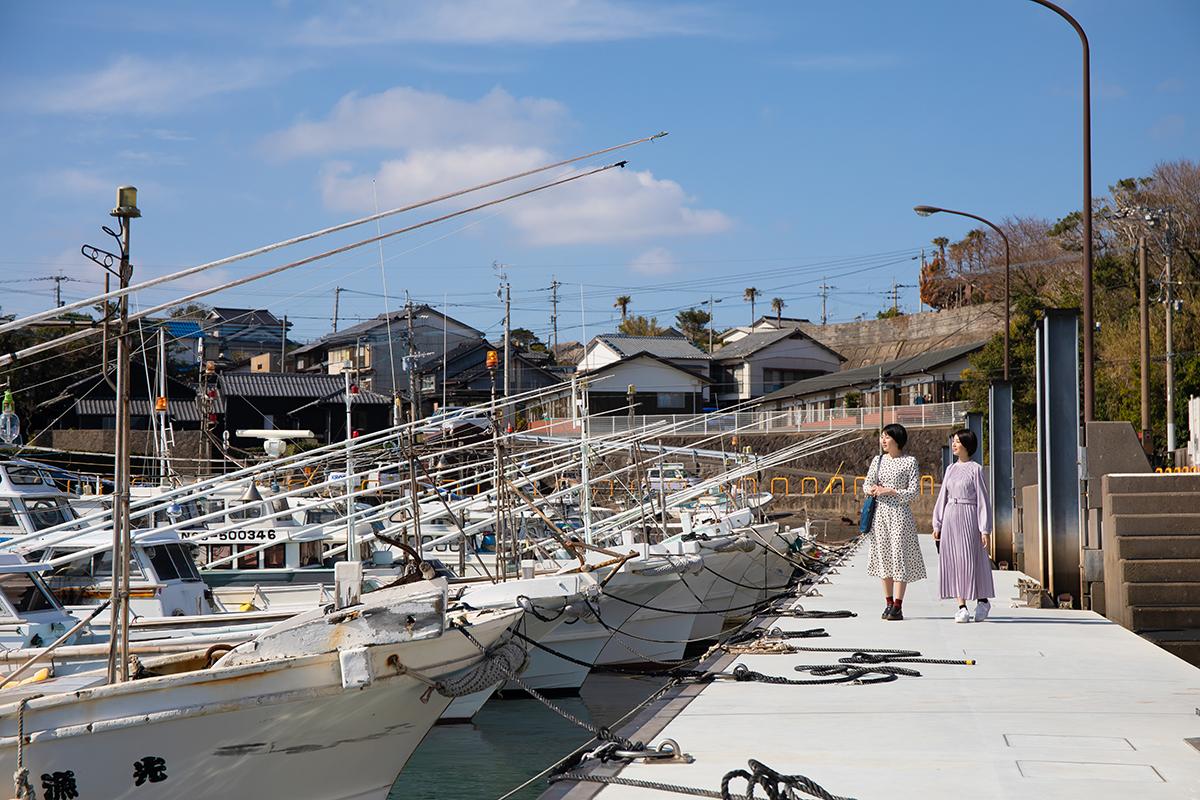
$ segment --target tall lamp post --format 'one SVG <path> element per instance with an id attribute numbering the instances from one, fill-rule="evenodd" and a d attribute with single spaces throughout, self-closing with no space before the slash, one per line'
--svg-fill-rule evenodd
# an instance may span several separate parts
<path id="1" fill-rule="evenodd" d="M 1094 364 L 1093 276 L 1091 158 L 1090 91 L 1090 49 L 1086 34 L 1077 20 L 1062 8 L 1049 0 L 1031 0 L 1035 3 L 1051 10 L 1068 22 L 1079 36 L 1082 48 L 1082 113 L 1083 193 L 1082 216 L 1083 238 L 1082 300 L 1083 330 L 1083 422 L 1094 421 Z"/>
<path id="2" fill-rule="evenodd" d="M 985 218 L 966 212 L 925 205 L 914 206 L 914 211 L 921 216 L 927 216 L 937 213 L 947 213 L 970 218 L 978 221 L 988 226 L 997 232 L 1004 241 L 1005 249 L 1004 293 L 1003 366 L 1003 381 L 1009 381 L 1010 357 L 1010 242 L 1003 230 Z"/>

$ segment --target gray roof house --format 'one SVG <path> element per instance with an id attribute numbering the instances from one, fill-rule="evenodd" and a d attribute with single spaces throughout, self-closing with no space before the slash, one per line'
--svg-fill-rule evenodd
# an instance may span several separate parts
<path id="1" fill-rule="evenodd" d="M 761 402 L 768 408 L 780 409 L 801 408 L 831 408 L 845 405 L 847 395 L 854 393 L 862 395 L 864 405 L 879 405 L 879 387 L 882 375 L 883 391 L 883 405 L 908 405 L 919 396 L 932 402 L 948 402 L 958 399 L 964 371 L 969 368 L 969 356 L 981 350 L 987 342 L 979 342 L 924 352 L 913 356 L 814 377 L 799 381 L 765 395 Z"/>
<path id="2" fill-rule="evenodd" d="M 714 366 L 713 373 L 717 381 L 715 389 L 718 401 L 725 406 L 759 397 L 801 380 L 838 371 L 845 359 L 838 353 L 797 328 L 785 327 L 755 331 L 741 336 L 717 349 L 711 356 Z"/>

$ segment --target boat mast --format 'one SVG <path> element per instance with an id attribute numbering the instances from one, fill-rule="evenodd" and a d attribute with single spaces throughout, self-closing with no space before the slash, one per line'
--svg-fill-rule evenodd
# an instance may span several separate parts
<path id="1" fill-rule="evenodd" d="M 107 667 L 107 678 L 110 683 L 128 681 L 129 643 L 129 561 L 131 553 L 129 504 L 130 500 L 130 371 L 128 294 L 122 294 L 118 301 L 118 327 L 116 341 L 116 383 L 112 578 L 110 627 L 112 632 Z M 120 249 L 118 278 L 122 290 L 129 286 L 133 274 L 129 256 L 131 219 L 141 216 L 137 204 L 137 189 L 131 186 L 122 186 L 117 189 L 117 206 L 109 213 L 119 221 L 120 234 L 116 236 Z M 91 248 L 84 246 L 84 255 Z"/>

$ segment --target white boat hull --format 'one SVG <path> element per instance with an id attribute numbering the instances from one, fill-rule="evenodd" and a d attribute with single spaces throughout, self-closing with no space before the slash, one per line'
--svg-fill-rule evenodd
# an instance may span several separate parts
<path id="1" fill-rule="evenodd" d="M 437 638 L 356 648 L 352 654 L 334 652 L 209 669 L 31 700 L 24 712 L 24 765 L 39 796 L 74 797 L 64 791 L 68 781 L 79 798 L 224 800 L 230 797 L 278 797 L 290 800 L 384 800 L 402 767 L 450 701 L 408 674 L 398 674 L 397 663 L 436 678 L 477 663 L 479 650 L 462 635 L 448 630 Z M 10 775 L 16 768 L 16 736 L 19 712 L 9 705 L 0 719 L 0 770 Z M 516 621 L 516 613 L 503 613 L 472 625 L 471 632 L 485 647 L 497 642 Z"/>

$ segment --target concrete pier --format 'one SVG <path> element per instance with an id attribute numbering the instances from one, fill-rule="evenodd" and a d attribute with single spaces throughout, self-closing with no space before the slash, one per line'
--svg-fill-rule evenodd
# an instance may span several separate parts
<path id="1" fill-rule="evenodd" d="M 881 684 L 796 686 L 720 681 L 667 696 L 619 733 L 654 744 L 669 737 L 696 760 L 689 764 L 582 765 L 587 772 L 719 791 L 723 775 L 755 759 L 784 774 L 804 774 L 833 794 L 863 800 L 867 798 L 1078 798 L 1105 799 L 1200 798 L 1200 670 L 1094 612 L 1013 607 L 1019 572 L 995 572 L 998 596 L 986 623 L 954 624 L 955 603 L 937 599 L 936 554 L 930 537 L 920 537 L 930 579 L 911 585 L 904 604 L 905 621 L 882 622 L 879 581 L 866 575 L 867 549 L 864 545 L 802 603 L 809 610 L 852 609 L 856 618 L 820 620 L 785 618 L 767 623 L 788 631 L 824 627 L 829 638 L 790 640 L 796 646 L 910 649 L 930 658 L 977 660 L 974 666 L 914 665 L 923 675 Z M 804 679 L 794 665 L 834 663 L 841 653 L 803 653 L 728 656 L 716 666 L 726 672 L 739 662 L 768 675 Z M 561 781 L 542 798 L 654 800 L 683 796 L 658 790 Z"/>

